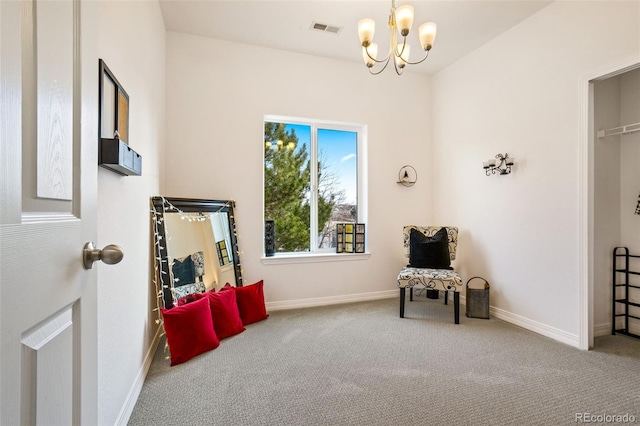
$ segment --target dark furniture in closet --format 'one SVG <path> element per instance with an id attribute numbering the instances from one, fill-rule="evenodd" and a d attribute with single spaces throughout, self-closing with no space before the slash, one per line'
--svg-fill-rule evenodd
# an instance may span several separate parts
<path id="1" fill-rule="evenodd" d="M 640 339 L 640 335 L 630 332 L 630 321 L 635 320 L 640 320 L 640 283 L 640 279 L 630 282 L 630 277 L 640 275 L 640 262 L 634 263 L 635 269 L 630 266 L 631 262 L 640 259 L 640 255 L 630 255 L 628 247 L 616 247 L 613 251 L 613 286 L 612 297 L 613 301 L 612 312 L 612 334 L 620 333 Z M 624 328 L 616 328 L 617 320 L 620 316 L 624 319 Z M 640 321 L 634 324 L 636 330 L 640 328 Z"/>

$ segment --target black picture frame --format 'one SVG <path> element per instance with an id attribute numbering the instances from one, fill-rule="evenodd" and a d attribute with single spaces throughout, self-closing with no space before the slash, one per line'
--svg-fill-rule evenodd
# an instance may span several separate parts
<path id="1" fill-rule="evenodd" d="M 109 139 L 118 139 L 127 144 L 129 143 L 129 95 L 103 60 L 99 58 L 99 68 L 100 72 L 99 85 L 99 93 L 100 97 L 99 108 L 99 126 L 100 138 Z"/>
<path id="2" fill-rule="evenodd" d="M 129 146 L 130 137 L 129 114 L 129 95 L 103 60 L 99 58 L 99 96 L 98 141 L 99 145 L 98 154 L 98 165 L 124 176 L 141 176 L 142 157 Z"/>

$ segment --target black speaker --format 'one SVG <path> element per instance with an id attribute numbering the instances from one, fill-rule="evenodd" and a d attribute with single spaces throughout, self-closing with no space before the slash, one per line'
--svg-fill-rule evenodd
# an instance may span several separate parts
<path id="1" fill-rule="evenodd" d="M 265 256 L 269 257 L 274 255 L 275 251 L 275 222 L 272 220 L 265 220 Z"/>

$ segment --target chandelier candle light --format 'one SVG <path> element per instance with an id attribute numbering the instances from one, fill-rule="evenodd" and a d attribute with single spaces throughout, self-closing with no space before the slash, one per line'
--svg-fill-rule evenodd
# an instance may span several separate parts
<path id="1" fill-rule="evenodd" d="M 490 159 L 489 161 L 483 162 L 483 167 L 487 176 L 498 173 L 498 175 L 505 175 L 511 173 L 511 168 L 514 164 L 515 160 L 506 153 L 503 155 L 500 153 L 495 156 L 495 159 Z"/>
<path id="2" fill-rule="evenodd" d="M 384 71 L 393 56 L 394 62 L 394 67 L 397 74 L 401 75 L 407 63 L 413 65 L 418 64 L 426 60 L 433 45 L 436 35 L 436 24 L 432 22 L 423 23 L 419 28 L 418 33 L 421 48 L 425 51 L 425 57 L 416 62 L 409 61 L 410 49 L 407 38 L 412 26 L 414 17 L 414 8 L 410 5 L 402 5 L 396 9 L 395 0 L 392 0 L 392 6 L 390 12 L 388 24 L 390 35 L 390 44 L 388 52 L 384 59 L 377 60 L 378 46 L 373 40 L 375 29 L 375 20 L 367 18 L 360 20 L 358 24 L 358 32 L 362 47 L 363 59 L 371 74 L 376 75 Z M 380 70 L 374 72 L 373 68 L 376 63 L 385 63 Z M 403 41 L 398 44 L 398 31 Z"/>

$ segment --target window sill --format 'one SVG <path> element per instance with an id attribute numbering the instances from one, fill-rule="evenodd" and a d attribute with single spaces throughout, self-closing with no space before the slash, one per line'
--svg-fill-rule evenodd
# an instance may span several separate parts
<path id="1" fill-rule="evenodd" d="M 330 253 L 308 254 L 280 254 L 273 256 L 261 258 L 262 263 L 266 265 L 287 264 L 315 263 L 324 262 L 354 261 L 361 260 L 367 260 L 370 256 L 370 252 L 364 253 Z"/>

